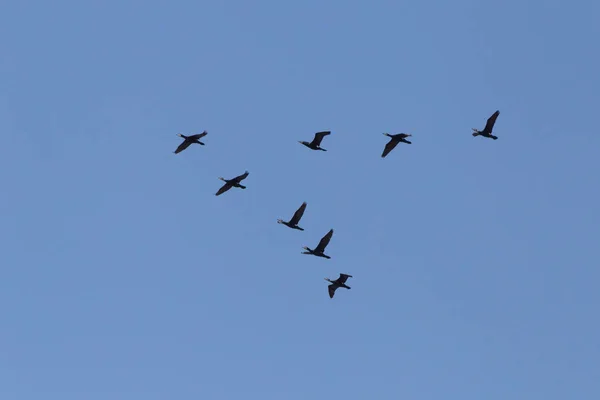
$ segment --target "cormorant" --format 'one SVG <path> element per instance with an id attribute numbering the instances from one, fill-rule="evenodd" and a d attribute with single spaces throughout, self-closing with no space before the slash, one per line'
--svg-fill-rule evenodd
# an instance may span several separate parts
<path id="1" fill-rule="evenodd" d="M 217 178 L 227 183 L 225 183 L 221 188 L 220 188 L 216 194 L 216 196 L 218 196 L 227 191 L 233 187 L 241 188 L 242 189 L 246 189 L 246 186 L 241 185 L 240 182 L 246 178 L 249 174 L 249 172 L 245 170 L 245 173 L 236 177 L 232 179 L 227 180 L 221 177 Z"/>
<path id="2" fill-rule="evenodd" d="M 207 135 L 207 131 L 203 131 L 202 133 L 189 136 L 186 136 L 182 134 L 177 134 L 177 137 L 178 136 L 184 139 L 184 140 L 173 153 L 177 154 L 181 152 L 191 145 L 192 143 L 196 143 L 201 145 L 205 145 L 205 143 L 201 142 L 199 139 Z"/>
<path id="3" fill-rule="evenodd" d="M 328 290 L 330 298 L 333 298 L 336 290 L 340 287 L 346 288 L 347 289 L 351 289 L 351 287 L 347 286 L 345 283 L 349 277 L 353 276 L 341 273 L 340 274 L 339 278 L 334 281 L 330 280 L 329 278 L 325 278 L 325 280 L 330 282 L 332 283 L 328 286 Z"/>
<path id="4" fill-rule="evenodd" d="M 497 118 L 500 114 L 499 110 L 498 110 L 488 118 L 486 125 L 483 131 L 480 131 L 474 128 L 472 128 L 473 132 L 472 135 L 474 136 L 478 136 L 478 135 L 496 140 L 498 139 L 498 137 L 493 135 L 492 136 L 492 131 Z"/>
<path id="5" fill-rule="evenodd" d="M 315 133 L 314 139 L 310 143 L 305 141 L 300 141 L 298 142 L 302 144 L 313 150 L 318 150 L 327 151 L 327 150 L 320 147 L 321 142 L 325 136 L 330 135 L 331 131 L 322 131 L 320 132 Z"/>
<path id="6" fill-rule="evenodd" d="M 302 204 L 297 210 L 289 222 L 284 221 L 280 219 L 276 220 L 279 224 L 283 224 L 293 229 L 304 231 L 304 229 L 298 226 L 298 224 L 303 215 L 306 208 L 307 204 L 308 203 L 304 202 Z"/>
<path id="7" fill-rule="evenodd" d="M 405 139 L 408 137 L 412 136 L 411 134 L 401 133 L 392 135 L 388 133 L 383 133 L 384 135 L 390 137 L 391 139 L 386 145 L 381 156 L 383 158 L 384 158 L 396 147 L 398 143 L 402 142 L 404 143 L 411 144 L 411 142 Z"/>
<path id="8" fill-rule="evenodd" d="M 318 245 L 315 249 L 311 249 L 305 246 L 304 245 L 303 249 L 307 250 L 301 254 L 311 254 L 316 256 L 325 258 L 330 259 L 331 257 L 327 255 L 324 254 L 325 249 L 328 244 L 330 241 L 334 231 L 331 229 L 320 241 Z"/>

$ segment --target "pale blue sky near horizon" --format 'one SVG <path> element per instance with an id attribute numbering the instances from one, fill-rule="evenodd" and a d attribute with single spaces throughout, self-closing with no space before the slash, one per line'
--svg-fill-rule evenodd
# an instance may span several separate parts
<path id="1" fill-rule="evenodd" d="M 302 399 L 521 400 L 595 399 L 600 397 L 599 247 L 600 241 L 600 136 L 595 122 L 600 101 L 600 3 L 592 1 L 302 1 L 7 1 L 0 3 L 0 178 L 4 187 L 0 200 L 0 400 Z M 313 247 L 330 228 L 335 229 L 326 260 L 301 254 L 303 244 Z M 382 133 L 412 132 L 412 145 L 400 145 L 385 159 L 379 157 L 388 139 Z M 193 145 L 176 156 L 177 133 L 198 133 L 207 129 L 206 146 Z M 496 141 L 470 135 L 496 110 L 502 111 L 495 126 Z M 214 197 L 222 181 L 247 171 L 246 188 Z M 340 272 L 351 274 L 350 290 L 341 289 L 330 300 L 324 277 L 336 278 Z M 278 218 L 288 219 L 303 201 L 309 203 L 298 232 L 275 223 Z M 322 143 L 327 152 L 313 152 L 298 143 L 321 130 L 333 131 Z"/>

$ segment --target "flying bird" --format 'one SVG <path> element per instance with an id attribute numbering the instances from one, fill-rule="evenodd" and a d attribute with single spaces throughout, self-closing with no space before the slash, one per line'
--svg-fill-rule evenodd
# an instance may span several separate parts
<path id="1" fill-rule="evenodd" d="M 404 143 L 411 144 L 411 142 L 405 139 L 408 137 L 412 136 L 411 134 L 401 133 L 392 135 L 388 133 L 384 133 L 382 134 L 391 138 L 389 142 L 386 145 L 381 156 L 383 158 L 384 158 L 396 147 L 398 143 L 402 142 Z"/>
<path id="2" fill-rule="evenodd" d="M 336 290 L 341 287 L 348 289 L 352 288 L 348 286 L 345 283 L 349 277 L 352 277 L 352 275 L 349 275 L 341 273 L 340 274 L 339 278 L 334 281 L 328 278 L 324 279 L 332 283 L 328 286 L 328 290 L 330 298 L 333 298 Z"/>
<path id="3" fill-rule="evenodd" d="M 496 121 L 500 113 L 499 110 L 498 110 L 488 118 L 486 125 L 483 131 L 480 131 L 474 128 L 472 128 L 473 132 L 472 134 L 474 137 L 479 135 L 485 137 L 490 138 L 497 141 L 498 137 L 493 135 L 492 134 L 493 128 Z"/>
<path id="4" fill-rule="evenodd" d="M 280 219 L 276 220 L 279 224 L 283 224 L 293 229 L 304 231 L 304 229 L 298 226 L 298 224 L 303 215 L 306 208 L 307 204 L 306 202 L 303 202 L 301 206 L 295 212 L 292 218 L 291 218 L 289 222 L 284 221 Z"/>
<path id="5" fill-rule="evenodd" d="M 332 133 L 329 131 L 316 132 L 314 138 L 310 143 L 306 141 L 300 141 L 298 142 L 302 144 L 313 150 L 318 150 L 327 151 L 327 150 L 320 147 L 321 142 L 325 136 L 329 135 Z"/>
<path id="6" fill-rule="evenodd" d="M 320 241 L 318 245 L 315 249 L 309 249 L 311 248 L 304 246 L 303 249 L 307 250 L 301 254 L 309 254 L 328 259 L 332 258 L 329 256 L 324 254 L 325 249 L 326 247 L 329 243 L 333 234 L 333 229 L 331 229 Z"/>
<path id="7" fill-rule="evenodd" d="M 202 142 L 198 139 L 200 139 L 208 134 L 207 131 L 203 131 L 202 133 L 189 136 L 186 136 L 182 134 L 177 134 L 177 137 L 178 136 L 184 139 L 184 140 L 177 148 L 173 153 L 177 154 L 188 148 L 192 143 L 196 143 L 201 145 L 205 145 L 206 144 Z"/>
<path id="8" fill-rule="evenodd" d="M 241 188 L 242 189 L 246 189 L 246 186 L 240 184 L 240 182 L 246 178 L 249 174 L 249 172 L 245 170 L 245 173 L 236 177 L 232 179 L 227 180 L 221 177 L 217 178 L 227 183 L 225 183 L 221 188 L 220 188 L 216 194 L 216 196 L 218 196 L 227 191 L 233 187 Z"/>

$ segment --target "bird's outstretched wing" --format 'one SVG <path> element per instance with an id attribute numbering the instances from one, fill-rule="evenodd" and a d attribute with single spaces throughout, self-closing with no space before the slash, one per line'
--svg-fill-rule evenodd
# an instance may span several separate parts
<path id="1" fill-rule="evenodd" d="M 484 132 L 486 132 L 489 134 L 491 134 L 495 123 L 500 113 L 498 109 L 493 115 L 489 117 L 486 123 L 486 125 L 484 129 Z"/>
<path id="2" fill-rule="evenodd" d="M 245 173 L 234 178 L 233 180 L 234 180 L 238 183 L 245 179 L 249 174 L 248 170 L 247 172 L 246 170 Z"/>
<path id="3" fill-rule="evenodd" d="M 291 220 L 290 219 L 290 224 L 295 225 L 297 225 L 302 217 L 306 208 L 307 204 L 308 203 L 304 202 L 302 204 L 297 210 L 294 214 Z"/>
<path id="4" fill-rule="evenodd" d="M 330 241 L 332 237 L 333 233 L 333 229 L 331 229 L 320 241 L 318 245 L 315 249 L 314 251 L 318 253 L 323 252 Z"/>
<path id="5" fill-rule="evenodd" d="M 323 131 L 315 133 L 315 135 L 313 141 L 312 140 L 311 145 L 316 146 L 320 146 L 321 142 L 325 136 L 330 135 L 331 132 L 329 131 Z"/>
<path id="6" fill-rule="evenodd" d="M 347 280 L 349 277 L 353 277 L 351 275 L 340 273 L 340 275 L 338 279 L 336 281 L 340 284 L 344 284 Z"/>
<path id="7" fill-rule="evenodd" d="M 225 183 L 218 191 L 216 194 L 216 196 L 218 196 L 222 194 L 230 189 L 231 189 L 232 185 L 229 183 Z"/>
<path id="8" fill-rule="evenodd" d="M 384 158 L 396 147 L 399 142 L 399 139 L 393 138 L 391 138 L 389 142 L 386 145 L 384 149 L 381 157 Z"/>
<path id="9" fill-rule="evenodd" d="M 208 133 L 207 131 L 203 131 L 202 133 L 189 136 L 190 139 L 195 140 L 199 139 L 207 135 Z"/>
<path id="10" fill-rule="evenodd" d="M 174 153 L 177 154 L 188 148 L 192 142 L 186 139 L 177 147 L 177 148 Z"/>
<path id="11" fill-rule="evenodd" d="M 401 133 L 397 135 L 398 137 L 398 138 L 402 139 L 406 139 L 408 137 L 412 136 L 411 134 Z"/>
<path id="12" fill-rule="evenodd" d="M 328 291 L 330 299 L 331 298 L 333 298 L 336 290 L 338 287 L 338 286 L 334 284 L 330 284 L 328 287 Z"/>

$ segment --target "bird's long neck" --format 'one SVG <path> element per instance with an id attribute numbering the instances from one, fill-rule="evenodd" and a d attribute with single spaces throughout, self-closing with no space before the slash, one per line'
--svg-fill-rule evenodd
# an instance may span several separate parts
<path id="1" fill-rule="evenodd" d="M 187 139 L 187 136 L 186 136 L 182 134 L 178 134 L 178 136 L 182 138 Z"/>

